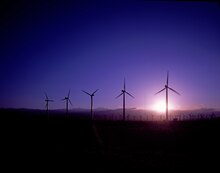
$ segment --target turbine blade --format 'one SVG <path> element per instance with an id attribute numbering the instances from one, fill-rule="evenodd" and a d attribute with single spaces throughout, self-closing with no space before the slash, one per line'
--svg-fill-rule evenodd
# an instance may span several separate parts
<path id="1" fill-rule="evenodd" d="M 72 106 L 72 103 L 70 99 L 68 99 L 69 102 Z"/>
<path id="2" fill-rule="evenodd" d="M 135 97 L 133 96 L 129 93 L 126 91 L 124 92 L 127 94 L 133 98 Z"/>
<path id="3" fill-rule="evenodd" d="M 180 93 L 179 93 L 173 89 L 169 87 L 168 88 L 177 94 L 180 95 Z"/>
<path id="4" fill-rule="evenodd" d="M 49 100 L 47 101 L 54 102 L 54 100 L 53 100 Z"/>
<path id="5" fill-rule="evenodd" d="M 72 89 L 69 89 L 68 94 L 68 99 L 70 95 L 70 90 Z"/>
<path id="6" fill-rule="evenodd" d="M 63 100 L 61 101 L 67 100 L 65 98 L 60 100 Z"/>
<path id="7" fill-rule="evenodd" d="M 125 77 L 124 78 L 124 92 L 126 90 L 126 86 Z"/>
<path id="8" fill-rule="evenodd" d="M 87 92 L 83 90 L 81 91 L 89 95 L 90 96 L 92 95 Z"/>
<path id="9" fill-rule="evenodd" d="M 93 95 L 100 89 L 98 89 L 91 94 Z"/>
<path id="10" fill-rule="evenodd" d="M 167 82 L 166 83 L 168 87 L 169 79 L 169 71 L 167 71 Z"/>
<path id="11" fill-rule="evenodd" d="M 44 92 L 46 98 L 48 101 L 48 97 L 46 92 Z"/>
<path id="12" fill-rule="evenodd" d="M 120 97 L 123 93 L 121 93 L 121 94 L 116 97 L 116 98 Z"/>
<path id="13" fill-rule="evenodd" d="M 156 95 L 165 90 L 167 88 L 163 88 L 163 89 L 154 94 L 155 95 Z"/>

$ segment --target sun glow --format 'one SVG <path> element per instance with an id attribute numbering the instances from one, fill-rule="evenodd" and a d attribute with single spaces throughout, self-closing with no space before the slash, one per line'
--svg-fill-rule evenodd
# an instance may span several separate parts
<path id="1" fill-rule="evenodd" d="M 163 113 L 166 112 L 166 102 L 162 100 L 160 100 L 156 102 L 152 105 L 152 110 L 156 111 L 157 112 Z M 168 110 L 170 110 L 174 108 L 173 104 L 171 103 L 169 103 Z"/>

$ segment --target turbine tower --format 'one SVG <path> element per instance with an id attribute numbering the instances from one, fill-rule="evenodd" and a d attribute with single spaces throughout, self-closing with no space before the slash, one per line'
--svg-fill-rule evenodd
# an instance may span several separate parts
<path id="1" fill-rule="evenodd" d="M 169 86 L 169 70 L 167 73 L 167 80 L 164 88 L 156 93 L 154 94 L 156 95 L 165 90 L 166 90 L 166 121 L 168 121 L 168 90 L 170 90 L 179 95 L 181 94 L 179 93 L 170 87 Z"/>
<path id="2" fill-rule="evenodd" d="M 43 94 L 45 94 L 45 98 L 46 106 L 45 104 L 46 110 L 46 112 L 49 117 L 49 102 L 53 102 L 53 100 L 50 100 L 48 97 L 46 92 Z"/>
<path id="3" fill-rule="evenodd" d="M 68 114 L 68 104 L 69 102 L 72 106 L 72 104 L 69 98 L 70 96 L 70 88 L 68 94 L 65 98 L 64 96 L 64 100 L 63 98 L 62 101 L 66 101 L 66 114 Z"/>
<path id="4" fill-rule="evenodd" d="M 129 93 L 126 91 L 125 77 L 124 79 L 124 87 L 121 91 L 121 95 L 120 93 L 116 98 L 119 98 L 122 94 L 123 96 L 123 121 L 125 121 L 125 96 L 126 94 L 133 98 L 135 97 L 133 96 Z"/>
<path id="5" fill-rule="evenodd" d="M 91 100 L 91 120 L 93 120 L 93 100 L 94 94 L 100 89 L 95 90 L 92 94 L 91 94 L 83 90 L 81 91 L 90 96 Z"/>

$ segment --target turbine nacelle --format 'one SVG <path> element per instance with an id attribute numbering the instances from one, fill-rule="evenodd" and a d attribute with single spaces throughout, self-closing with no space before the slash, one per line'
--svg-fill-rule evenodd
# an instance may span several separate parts
<path id="1" fill-rule="evenodd" d="M 48 99 L 44 100 L 47 102 L 53 102 L 53 100 L 46 100 Z"/>
<path id="2" fill-rule="evenodd" d="M 92 97 L 94 96 L 94 94 L 100 89 L 95 90 L 92 94 L 91 94 L 83 90 L 81 91 L 88 95 Z"/>
<path id="3" fill-rule="evenodd" d="M 48 97 L 46 92 L 44 93 L 46 98 L 45 97 L 45 102 L 53 102 L 53 100 L 50 100 Z"/>
<path id="4" fill-rule="evenodd" d="M 121 94 L 119 94 L 116 98 L 120 97 L 122 95 L 126 94 L 133 98 L 135 97 L 132 95 L 128 92 L 127 92 L 125 88 L 126 88 L 125 79 L 124 80 L 124 89 L 121 90 Z"/>
<path id="5" fill-rule="evenodd" d="M 44 92 L 45 96 L 45 100 L 46 104 L 45 107 L 46 109 L 48 117 L 49 115 L 49 102 L 53 102 L 53 100 L 50 100 L 48 97 L 46 92 Z"/>
<path id="6" fill-rule="evenodd" d="M 125 80 L 124 78 L 124 89 L 122 89 L 120 94 L 116 97 L 116 99 L 123 95 L 123 121 L 125 121 L 125 96 L 126 94 L 133 98 L 134 98 L 130 93 L 126 91 L 126 87 Z"/>
<path id="7" fill-rule="evenodd" d="M 91 100 L 91 120 L 93 120 L 93 97 L 95 94 L 99 89 L 96 90 L 92 93 L 91 94 L 83 90 L 81 91 L 84 92 L 86 94 L 90 96 Z"/>
<path id="8" fill-rule="evenodd" d="M 70 98 L 70 90 L 69 88 L 68 95 L 64 97 L 65 98 L 60 100 L 65 101 L 66 101 L 66 115 L 68 112 L 68 104 L 70 103 L 71 106 L 73 106 L 71 101 Z"/>
<path id="9" fill-rule="evenodd" d="M 179 95 L 181 94 L 177 92 L 177 91 L 170 87 L 169 87 L 168 83 L 169 85 L 169 72 L 167 72 L 167 78 L 166 82 L 165 87 L 156 93 L 154 94 L 156 95 L 164 91 L 165 89 L 166 91 L 166 120 L 168 120 L 168 90 L 170 90 L 175 93 Z"/>

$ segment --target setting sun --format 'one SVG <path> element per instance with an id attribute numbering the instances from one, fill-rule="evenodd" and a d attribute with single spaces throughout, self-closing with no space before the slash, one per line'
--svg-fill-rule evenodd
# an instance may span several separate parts
<path id="1" fill-rule="evenodd" d="M 155 102 L 152 107 L 152 110 L 159 112 L 165 112 L 166 110 L 166 105 L 165 101 L 161 100 L 160 100 L 156 102 Z M 168 109 L 170 110 L 174 108 L 172 104 L 170 102 L 169 105 Z"/>

